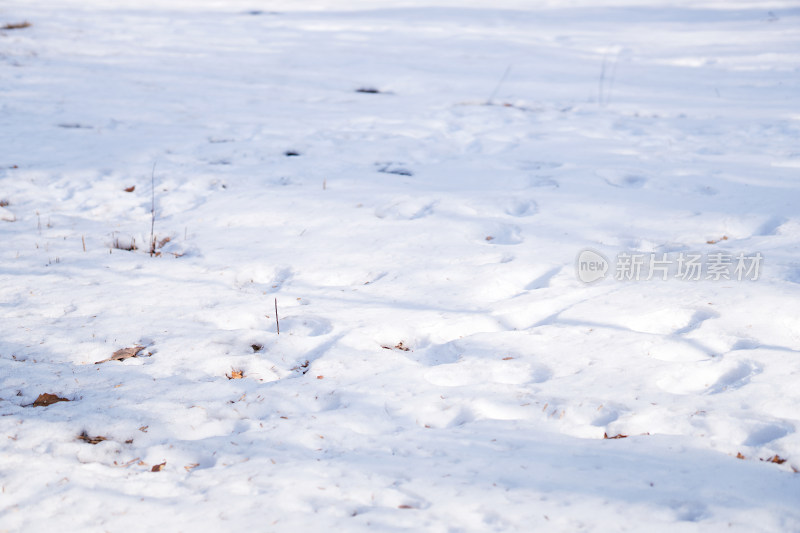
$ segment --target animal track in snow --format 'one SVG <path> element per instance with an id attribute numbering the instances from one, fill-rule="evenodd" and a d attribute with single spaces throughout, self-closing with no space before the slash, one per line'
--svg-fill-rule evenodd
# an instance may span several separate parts
<path id="1" fill-rule="evenodd" d="M 637 189 L 641 188 L 648 182 L 647 178 L 636 172 L 620 172 L 615 170 L 611 171 L 607 170 L 599 170 L 595 173 L 604 180 L 609 185 L 616 188 Z"/>
<path id="2" fill-rule="evenodd" d="M 434 213 L 434 208 L 437 204 L 439 200 L 409 197 L 393 201 L 385 206 L 375 208 L 375 216 L 382 219 L 386 218 L 400 220 L 413 220 L 426 217 Z"/>
<path id="3" fill-rule="evenodd" d="M 457 362 L 439 365 L 432 368 L 425 373 L 425 378 L 429 383 L 440 386 L 455 387 L 483 384 L 488 382 L 503 384 L 541 383 L 550 379 L 553 371 L 542 365 L 535 365 L 511 358 L 505 359 L 485 359 L 469 357 L 471 358 L 463 358 Z"/>
<path id="4" fill-rule="evenodd" d="M 750 446 L 762 446 L 794 432 L 794 428 L 786 424 L 778 423 L 760 423 L 750 430 L 747 439 L 742 442 L 743 445 Z"/>
<path id="5" fill-rule="evenodd" d="M 509 202 L 505 209 L 505 213 L 511 216 L 518 217 L 525 217 L 535 215 L 538 211 L 538 206 L 536 202 L 532 200 L 526 200 L 516 199 Z"/>
<path id="6" fill-rule="evenodd" d="M 549 286 L 552 279 L 561 271 L 563 267 L 554 267 L 530 282 L 525 286 L 525 290 L 535 290 L 545 288 Z"/>
<path id="7" fill-rule="evenodd" d="M 485 231 L 483 239 L 490 244 L 501 245 L 512 245 L 522 243 L 524 239 L 522 238 L 520 228 L 516 226 L 499 223 Z"/>
<path id="8" fill-rule="evenodd" d="M 657 385 L 663 390 L 674 394 L 716 394 L 737 389 L 746 385 L 752 377 L 762 372 L 760 366 L 750 361 L 728 361 L 722 360 L 701 361 L 694 364 L 687 364 L 663 377 L 657 381 Z"/>
<path id="9" fill-rule="evenodd" d="M 704 322 L 710 319 L 718 318 L 719 314 L 713 311 L 706 309 L 700 309 L 691 316 L 687 325 L 674 331 L 674 335 L 682 335 L 700 328 Z"/>

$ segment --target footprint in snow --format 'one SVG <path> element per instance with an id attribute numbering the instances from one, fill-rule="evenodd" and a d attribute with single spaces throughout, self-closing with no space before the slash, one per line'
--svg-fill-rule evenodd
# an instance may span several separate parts
<path id="1" fill-rule="evenodd" d="M 630 189 L 638 189 L 643 187 L 647 183 L 648 179 L 638 172 L 622 172 L 614 170 L 599 170 L 595 173 L 612 187 Z"/>
<path id="2" fill-rule="evenodd" d="M 532 200 L 515 199 L 509 202 L 504 211 L 507 214 L 514 217 L 525 217 L 535 215 L 538 211 L 538 206 L 536 202 Z"/>
<path id="3" fill-rule="evenodd" d="M 521 235 L 521 231 L 519 227 L 513 225 L 503 224 L 497 224 L 484 231 L 484 235 L 483 240 L 489 244 L 498 245 L 513 245 L 522 243 L 524 239 Z"/>
<path id="4" fill-rule="evenodd" d="M 718 394 L 738 389 L 748 384 L 753 377 L 761 373 L 761 367 L 753 361 L 737 361 L 717 360 L 700 361 L 694 364 L 684 364 L 677 370 L 669 373 L 656 382 L 659 387 L 666 392 L 677 394 Z"/>

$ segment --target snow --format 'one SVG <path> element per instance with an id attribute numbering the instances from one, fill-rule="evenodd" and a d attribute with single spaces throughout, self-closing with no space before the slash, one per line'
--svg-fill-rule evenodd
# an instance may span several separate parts
<path id="1" fill-rule="evenodd" d="M 800 531 L 800 388 L 800 181 L 800 33 L 800 11 L 792 1 L 440 1 L 432 6 L 418 0 L 202 1 L 7 0 L 0 11 L 0 26 L 29 21 L 30 28 L 0 30 L 0 531 L 48 531 L 68 524 L 72 531 L 506 531 Z M 715 253 L 763 257 L 757 279 L 645 280 L 617 280 L 620 253 L 669 258 L 697 252 L 707 264 Z M 575 262 L 585 249 L 609 261 L 606 278 L 583 284 Z M 100 363 L 120 349 L 144 346 L 138 357 Z M 70 401 L 32 407 L 44 392 Z M 153 208 L 157 255 L 148 254 Z"/>

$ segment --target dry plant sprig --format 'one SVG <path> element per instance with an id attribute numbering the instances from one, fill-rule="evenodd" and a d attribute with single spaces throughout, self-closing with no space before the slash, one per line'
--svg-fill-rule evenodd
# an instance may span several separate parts
<path id="1" fill-rule="evenodd" d="M 155 254 L 156 250 L 156 243 L 154 234 L 155 212 L 155 202 L 154 179 L 154 174 L 157 162 L 156 160 L 153 165 L 151 176 L 151 221 L 150 252 L 149 252 L 151 257 Z"/>

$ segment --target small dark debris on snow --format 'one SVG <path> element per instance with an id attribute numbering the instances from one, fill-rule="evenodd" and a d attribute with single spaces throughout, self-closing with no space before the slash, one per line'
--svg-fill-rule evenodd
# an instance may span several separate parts
<path id="1" fill-rule="evenodd" d="M 48 406 L 60 402 L 66 402 L 71 401 L 53 394 L 47 393 L 41 393 L 37 398 L 31 406 L 36 407 Z"/>
<path id="2" fill-rule="evenodd" d="M 381 92 L 379 89 L 372 87 L 363 87 L 356 89 L 355 93 L 356 92 L 358 93 L 375 94 L 381 94 Z"/>
<path id="3" fill-rule="evenodd" d="M 263 349 L 263 345 L 259 343 L 255 343 L 251 345 L 251 347 L 254 352 L 258 352 L 262 350 Z"/>
<path id="4" fill-rule="evenodd" d="M 378 172 L 397 175 L 406 176 L 414 176 L 414 172 L 404 167 L 400 164 L 397 164 L 390 162 L 386 163 L 375 163 L 378 168 Z"/>
<path id="5" fill-rule="evenodd" d="M 310 361 L 306 360 L 301 364 L 301 365 L 293 367 L 292 370 L 301 372 L 304 375 L 308 372 L 310 364 Z"/>
<path id="6" fill-rule="evenodd" d="M 284 155 L 288 157 L 293 157 L 300 156 L 300 154 L 298 151 L 292 150 L 288 150 L 284 152 Z"/>
<path id="7" fill-rule="evenodd" d="M 86 431 L 83 431 L 76 439 L 81 440 L 90 444 L 95 445 L 103 441 L 107 440 L 107 437 L 101 436 L 90 437 Z"/>
<path id="8" fill-rule="evenodd" d="M 16 23 L 10 23 L 6 24 L 1 28 L 4 30 L 12 30 L 28 28 L 29 27 L 33 25 L 31 23 L 27 21 L 22 21 L 24 22 Z"/>
<path id="9" fill-rule="evenodd" d="M 605 432 L 603 438 L 606 439 L 621 439 L 629 437 L 627 436 L 629 435 L 619 434 L 618 434 L 614 436 L 608 436 L 607 432 L 606 434 Z"/>
<path id="10" fill-rule="evenodd" d="M 126 187 L 124 190 L 124 191 L 129 193 L 134 192 L 135 188 L 135 184 L 134 186 Z"/>
<path id="11" fill-rule="evenodd" d="M 85 125 L 77 123 L 61 123 L 57 125 L 57 126 L 61 128 L 68 129 L 93 129 L 93 126 Z"/>
<path id="12" fill-rule="evenodd" d="M 0 207 L 6 207 L 11 204 L 10 203 L 9 201 L 4 199 L 0 199 Z"/>

